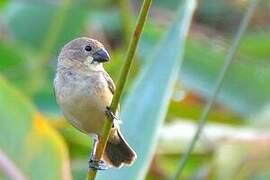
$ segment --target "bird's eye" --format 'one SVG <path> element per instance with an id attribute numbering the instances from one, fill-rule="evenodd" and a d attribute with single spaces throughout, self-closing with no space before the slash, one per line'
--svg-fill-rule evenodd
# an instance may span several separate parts
<path id="1" fill-rule="evenodd" d="M 85 46 L 85 50 L 89 52 L 90 50 L 91 52 L 92 48 L 90 45 L 86 45 L 88 46 Z"/>

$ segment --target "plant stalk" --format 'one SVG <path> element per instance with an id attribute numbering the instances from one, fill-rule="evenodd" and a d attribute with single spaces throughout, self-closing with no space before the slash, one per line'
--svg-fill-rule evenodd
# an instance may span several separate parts
<path id="1" fill-rule="evenodd" d="M 225 58 L 224 65 L 219 74 L 214 86 L 212 95 L 208 100 L 202 113 L 198 121 L 198 126 L 194 136 L 186 152 L 180 160 L 176 173 L 173 179 L 176 180 L 180 179 L 180 177 L 183 171 L 189 157 L 196 143 L 199 138 L 203 128 L 205 124 L 209 113 L 221 88 L 228 70 L 231 65 L 233 61 L 240 43 L 241 38 L 242 38 L 245 33 L 251 18 L 254 12 L 259 1 L 260 0 L 251 0 L 250 4 L 241 22 L 238 30 L 233 40 L 232 46 L 231 47 L 228 52 L 227 56 Z"/>
<path id="2" fill-rule="evenodd" d="M 152 1 L 153 0 L 144 0 L 142 7 L 139 14 L 139 18 L 137 22 L 136 27 L 129 45 L 128 51 L 126 57 L 124 66 L 121 71 L 120 77 L 117 83 L 116 90 L 112 100 L 111 107 L 113 113 L 115 113 L 117 109 L 124 88 L 130 71 L 133 60 L 134 55 L 144 26 L 146 18 L 148 14 Z M 112 125 L 112 120 L 107 117 L 106 118 L 104 126 L 103 134 L 98 144 L 95 156 L 94 158 L 98 160 L 100 160 L 101 159 L 105 149 L 110 132 Z M 94 180 L 96 176 L 96 170 L 89 168 L 88 173 L 88 180 Z"/>

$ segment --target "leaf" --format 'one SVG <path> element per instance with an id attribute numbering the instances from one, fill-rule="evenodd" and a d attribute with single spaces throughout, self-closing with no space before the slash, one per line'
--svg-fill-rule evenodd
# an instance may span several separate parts
<path id="1" fill-rule="evenodd" d="M 122 110 L 122 118 L 124 122 L 122 128 L 126 138 L 135 150 L 137 152 L 138 158 L 132 167 L 114 170 L 114 169 L 98 173 L 98 179 L 143 179 L 145 176 L 157 143 L 157 133 L 165 118 L 170 99 L 180 66 L 184 48 L 185 39 L 194 9 L 195 5 L 195 1 L 186 0 L 184 4 L 179 10 L 175 23 L 161 43 L 159 45 L 150 60 L 144 67 L 124 103 Z"/>
<path id="2" fill-rule="evenodd" d="M 223 85 L 219 95 L 218 102 L 242 117 L 242 118 L 247 119 L 257 113 L 262 111 L 268 103 L 270 98 L 269 94 L 270 88 L 267 83 L 270 79 L 270 72 L 266 70 L 270 67 L 269 66 L 267 61 L 270 54 L 268 49 L 269 49 L 270 32 L 266 32 L 256 31 L 256 33 L 247 33 L 243 39 L 239 48 L 239 52 L 233 65 Z M 182 65 L 179 77 L 185 88 L 189 89 L 193 93 L 203 97 L 208 97 L 211 92 L 209 91 L 223 63 L 225 52 L 223 45 L 227 42 L 222 41 L 220 46 L 220 39 L 209 37 L 205 40 L 205 36 L 196 36 L 188 37 L 186 45 L 185 60 Z M 153 49 L 152 46 L 157 43 L 158 36 L 152 36 L 153 32 L 146 29 L 141 42 L 142 51 L 144 57 Z M 152 40 L 150 42 L 149 37 L 153 37 Z M 156 29 L 159 27 L 152 27 L 152 29 Z"/>
<path id="3" fill-rule="evenodd" d="M 261 52 L 262 49 L 267 49 L 267 43 L 263 42 L 260 35 L 257 40 L 261 42 L 261 48 L 255 53 L 256 43 L 254 46 L 254 37 L 247 35 L 244 39 L 244 43 L 240 48 L 241 50 L 237 58 L 238 58 L 232 66 L 225 80 L 217 101 L 221 103 L 244 117 L 248 117 L 259 111 L 268 104 L 270 98 L 269 94 L 270 88 L 267 83 L 270 79 L 270 73 L 266 69 L 269 67 L 262 65 L 266 62 L 262 62 L 260 58 L 266 57 L 266 53 Z M 211 92 L 209 91 L 214 83 L 216 77 L 223 63 L 223 57 L 225 56 L 225 52 L 220 50 L 217 48 L 210 48 L 211 44 L 203 41 L 199 42 L 190 41 L 187 45 L 187 50 L 185 56 L 187 60 L 183 62 L 183 67 L 179 77 L 180 77 L 186 87 L 187 87 L 197 94 L 205 97 L 209 96 Z M 254 51 L 253 56 L 254 60 L 250 61 L 250 53 Z M 269 40 L 269 36 L 264 35 L 264 39 Z"/>
<path id="4" fill-rule="evenodd" d="M 1 0 L 0 3 L 0 9 L 4 7 L 8 2 L 8 0 Z"/>
<path id="5" fill-rule="evenodd" d="M 14 79 L 18 79 L 21 75 L 22 77 L 22 73 L 26 71 L 25 62 L 25 57 L 22 52 L 15 51 L 12 49 L 16 47 L 14 47 L 7 45 L 2 42 L 0 42 L 0 59 L 2 59 L 0 62 L 0 71 L 6 75 L 10 78 L 16 80 Z M 15 68 L 17 73 L 13 73 L 15 72 L 10 70 L 14 70 Z"/>
<path id="6" fill-rule="evenodd" d="M 70 179 L 69 165 L 68 160 L 68 155 L 66 147 L 61 137 L 57 132 L 48 125 L 46 118 L 42 116 L 28 100 L 18 92 L 4 79 L 0 76 L 0 130 L 0 147 L 25 175 L 31 179 L 61 179 L 65 178 Z"/>
<path id="7" fill-rule="evenodd" d="M 70 124 L 65 120 L 63 119 L 57 119 L 59 120 L 51 121 L 51 125 L 58 130 L 65 139 L 69 147 L 70 156 L 73 158 L 77 158 L 78 156 L 87 159 L 90 153 L 92 149 L 91 143 L 92 144 L 91 138 L 89 138 L 89 136 L 81 132 Z"/>
<path id="8" fill-rule="evenodd" d="M 56 4 L 43 2 L 36 3 L 26 2 L 12 2 L 5 8 L 5 19 L 9 25 L 12 32 L 16 39 L 33 48 L 38 50 L 42 47 L 43 43 L 47 37 L 50 28 L 52 23 L 55 16 L 62 6 Z M 56 46 L 52 49 L 57 50 L 66 42 L 78 36 L 82 33 L 85 20 L 87 16 L 87 9 L 82 5 L 77 4 L 73 4 L 68 11 L 67 16 L 64 21 L 63 26 L 61 29 L 60 35 L 57 39 Z M 57 51 L 53 52 L 56 53 Z"/>
<path id="9" fill-rule="evenodd" d="M 18 50 L 18 45 L 10 44 L 6 44 L 2 42 L 0 42 L 0 59 L 2 59 L 0 62 L 0 70 L 3 75 L 9 80 L 13 82 L 15 86 L 25 90 L 25 91 L 28 91 L 23 94 L 26 94 L 34 88 L 31 84 L 32 73 L 33 67 L 36 62 L 34 58 L 29 58 L 31 54 L 34 57 L 34 54 L 29 52 L 28 50 L 22 47 L 21 46 Z"/>
<path id="10" fill-rule="evenodd" d="M 221 141 L 216 150 L 214 154 L 213 164 L 215 168 L 214 176 L 213 179 L 218 179 L 222 180 L 231 179 L 269 179 L 270 176 L 269 171 L 270 170 L 269 165 L 270 156 L 269 155 L 269 150 L 270 146 L 269 141 L 269 137 L 266 135 L 259 136 L 258 134 L 251 137 L 253 138 L 243 139 L 235 137 L 234 139 L 226 140 Z"/>
<path id="11" fill-rule="evenodd" d="M 264 32 L 260 32 L 259 30 L 259 32 L 247 34 L 245 38 L 243 38 L 241 45 L 239 50 L 246 56 L 255 60 L 257 60 L 258 63 L 262 63 L 259 61 L 267 61 L 268 58 L 269 60 L 270 52 L 269 53 L 270 45 L 269 43 L 270 39 L 270 35 L 269 31 Z"/>

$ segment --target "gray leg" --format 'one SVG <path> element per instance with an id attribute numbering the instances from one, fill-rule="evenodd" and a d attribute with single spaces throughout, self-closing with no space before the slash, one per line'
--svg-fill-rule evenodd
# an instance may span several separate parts
<path id="1" fill-rule="evenodd" d="M 109 168 L 109 166 L 107 166 L 105 162 L 101 160 L 96 160 L 95 157 L 96 150 L 98 142 L 98 136 L 96 135 L 94 136 L 93 137 L 93 149 L 90 156 L 88 164 L 89 164 L 89 168 L 96 170 L 105 170 Z"/>
<path id="2" fill-rule="evenodd" d="M 99 137 L 95 136 L 93 138 L 93 148 L 91 153 L 91 157 L 95 157 L 97 145 L 98 143 L 98 138 Z"/>
<path id="3" fill-rule="evenodd" d="M 115 126 L 118 130 L 120 128 L 119 125 L 123 123 L 122 122 L 119 118 L 118 116 L 117 116 L 113 113 L 111 108 L 107 106 L 105 112 L 108 118 L 112 121 L 113 125 L 114 128 Z"/>
<path id="4" fill-rule="evenodd" d="M 108 117 L 112 120 L 119 120 L 119 118 L 113 113 L 111 108 L 107 106 L 106 109 L 106 111 L 105 112 Z"/>

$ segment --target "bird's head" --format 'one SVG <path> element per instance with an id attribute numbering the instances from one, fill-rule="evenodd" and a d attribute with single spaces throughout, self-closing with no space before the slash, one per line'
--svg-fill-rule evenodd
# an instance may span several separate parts
<path id="1" fill-rule="evenodd" d="M 71 41 L 64 46 L 61 51 L 59 57 L 59 61 L 65 62 L 66 61 L 77 64 L 79 64 L 84 66 L 85 65 L 89 67 L 94 67 L 102 64 L 109 61 L 110 57 L 107 51 L 102 44 L 98 41 L 90 38 L 82 37 L 83 38 L 78 38 Z"/>

